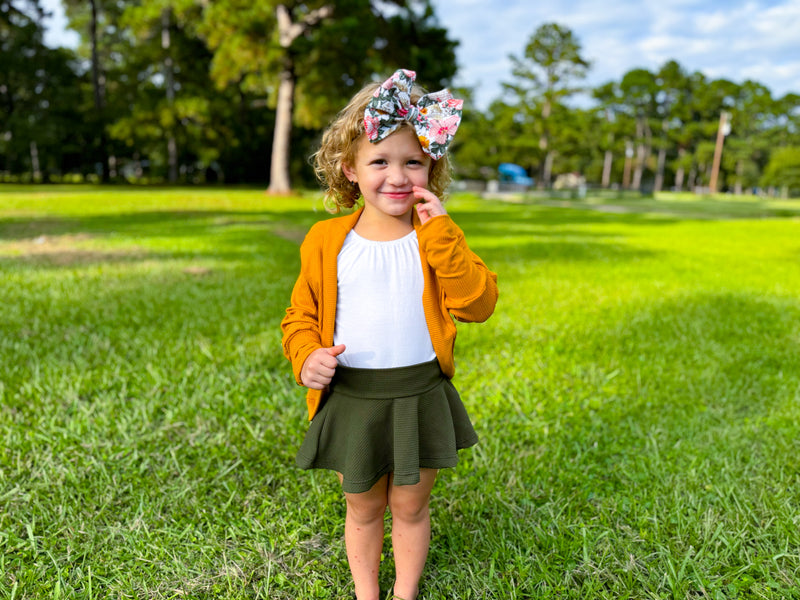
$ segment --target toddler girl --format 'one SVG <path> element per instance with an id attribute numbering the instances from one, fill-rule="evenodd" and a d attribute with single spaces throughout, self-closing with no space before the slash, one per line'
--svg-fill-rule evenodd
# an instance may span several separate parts
<path id="1" fill-rule="evenodd" d="M 297 382 L 306 387 L 310 425 L 296 459 L 299 467 L 336 470 L 346 499 L 345 546 L 358 600 L 379 599 L 378 575 L 387 506 L 391 513 L 396 579 L 392 593 L 396 600 L 416 599 L 430 540 L 429 498 L 438 469 L 457 465 L 457 450 L 474 445 L 478 440 L 458 394 L 450 380 L 455 371 L 453 352 L 456 330 L 452 317 L 465 322 L 482 322 L 492 314 L 498 297 L 496 277 L 468 247 L 463 234 L 440 203 L 450 179 L 446 150 L 461 119 L 462 103 L 445 90 L 425 96 L 413 88 L 414 71 L 400 70 L 378 87 L 371 85 L 358 92 L 325 132 L 319 152 L 315 156 L 317 173 L 326 188 L 326 206 L 334 212 L 356 206 L 361 195 L 364 204 L 351 214 L 315 224 L 301 246 L 301 270 L 282 324 L 284 353 L 291 362 Z"/>

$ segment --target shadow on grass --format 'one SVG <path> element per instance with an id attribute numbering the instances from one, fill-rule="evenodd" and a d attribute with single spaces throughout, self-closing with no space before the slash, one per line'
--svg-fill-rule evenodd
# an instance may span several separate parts
<path id="1" fill-rule="evenodd" d="M 165 573 L 161 565 L 177 563 L 211 571 L 234 549 L 243 570 L 274 577 L 275 598 L 298 598 L 297 586 L 332 575 L 343 590 L 348 583 L 340 536 L 343 503 L 332 476 L 322 487 L 292 468 L 291 459 L 305 427 L 302 398 L 280 353 L 278 325 L 300 262 L 296 244 L 275 237 L 277 227 L 304 229 L 325 216 L 310 212 L 172 211 L 70 219 L 4 220 L 3 237 L 20 240 L 43 236 L 120 233 L 130 237 L 209 237 L 198 251 L 154 252 L 157 262 L 200 257 L 240 263 L 198 278 L 171 271 L 59 282 L 53 295 L 42 293 L 50 281 L 35 281 L 35 290 L 6 290 L 0 323 L 2 364 L 15 366 L 5 380 L 9 451 L 20 460 L 10 479 L 34 500 L 17 493 L 5 508 L 18 537 L 18 560 L 50 569 L 69 564 L 74 545 L 120 580 L 129 572 L 148 570 L 142 581 L 179 581 L 182 573 Z M 567 336 L 544 339 L 543 348 L 515 347 L 521 365 L 512 378 L 501 365 L 486 378 L 487 397 L 479 447 L 466 452 L 460 469 L 443 474 L 434 499 L 434 544 L 425 581 L 426 597 L 505 598 L 577 596 L 595 582 L 612 596 L 684 597 L 698 588 L 726 590 L 710 578 L 682 594 L 669 594 L 663 581 L 672 557 L 705 556 L 697 569 L 729 585 L 734 573 L 750 568 L 755 579 L 769 580 L 769 560 L 752 567 L 746 548 L 755 548 L 760 556 L 777 556 L 791 539 L 792 516 L 766 505 L 774 499 L 798 506 L 795 472 L 800 306 L 788 300 L 771 301 L 748 294 L 702 294 L 619 308 Z M 534 260 L 624 260 L 646 255 L 598 232 L 577 229 L 582 223 L 669 223 L 631 215 L 575 214 L 536 208 L 526 211 L 459 212 L 454 215 L 487 263 L 510 264 Z M 54 567 L 37 557 L 23 526 L 36 521 L 38 542 L 52 544 Z M 174 522 L 173 538 L 155 545 L 148 528 Z M 56 475 L 53 484 L 23 472 L 39 462 Z M 701 536 L 705 516 L 726 536 Z M 107 544 L 107 530 L 124 526 L 128 537 Z M 90 265 L 132 259 L 87 255 Z M 723 557 L 721 539 L 745 540 Z M 274 548 L 297 559 L 264 557 L 262 548 Z M 85 532 L 77 542 L 63 538 L 65 530 Z M 207 532 L 194 542 L 196 522 Z M 130 557 L 147 551 L 146 562 Z M 304 565 L 320 565 L 313 574 Z"/>
<path id="2" fill-rule="evenodd" d="M 324 212 L 304 211 L 285 211 L 165 210 L 88 215 L 77 217 L 12 217 L 0 218 L 0 240 L 15 240 L 32 239 L 42 236 L 123 234 L 134 238 L 147 236 L 174 237 L 192 236 L 202 232 L 229 227 L 279 227 L 306 232 L 315 222 L 336 216 Z M 650 219 L 645 215 L 622 215 L 597 212 L 567 211 L 561 209 L 498 204 L 487 204 L 487 211 L 455 210 L 452 215 L 457 224 L 470 235 L 500 237 L 519 231 L 534 230 L 545 235 L 548 227 L 554 226 L 608 223 L 631 224 L 668 224 L 675 221 L 663 218 Z"/>
<path id="3" fill-rule="evenodd" d="M 286 247 L 299 259 L 297 248 L 307 230 L 320 217 L 311 211 L 281 212 L 255 211 L 156 211 L 68 218 L 0 218 L 0 248 L 10 249 L 12 253 L 0 257 L 0 268 L 19 268 L 41 269 L 80 268 L 103 264 L 129 264 L 140 262 L 195 261 L 208 259 L 218 262 L 256 261 L 262 255 L 276 251 L 276 244 Z M 172 240 L 186 240 L 186 244 L 177 241 L 173 246 Z M 193 238 L 200 242 L 193 246 Z"/>
<path id="4" fill-rule="evenodd" d="M 484 210 L 453 211 L 453 218 L 461 227 L 476 235 L 504 235 L 508 229 L 513 230 L 521 226 L 544 227 L 552 226 L 606 224 L 641 225 L 667 225 L 676 223 L 684 219 L 676 217 L 644 213 L 615 213 L 592 210 L 567 210 L 557 207 L 550 207 L 532 204 L 508 204 L 499 202 L 485 201 Z"/>
<path id="5" fill-rule="evenodd" d="M 0 240 L 11 240 L 32 239 L 41 236 L 56 236 L 86 234 L 99 236 L 103 235 L 122 234 L 133 238 L 153 236 L 164 237 L 176 237 L 193 236 L 232 226 L 261 227 L 282 227 L 306 230 L 315 222 L 325 216 L 311 211 L 225 211 L 219 210 L 197 211 L 166 210 L 88 215 L 73 217 L 36 217 L 32 218 L 10 217 L 0 219 Z"/>
<path id="6" fill-rule="evenodd" d="M 522 427 L 518 433 L 538 437 L 537 419 L 551 420 L 549 431 L 559 430 L 567 435 L 564 446 L 582 445 L 581 436 L 591 430 L 608 432 L 606 448 L 617 445 L 615 440 L 633 440 L 611 436 L 615 427 L 639 422 L 642 432 L 655 431 L 674 442 L 688 435 L 703 437 L 705 426 L 736 429 L 740 424 L 759 422 L 788 407 L 786 403 L 796 401 L 800 382 L 800 301 L 770 300 L 743 294 L 725 293 L 688 296 L 642 307 L 624 306 L 618 320 L 605 324 L 594 324 L 582 331 L 544 343 L 546 347 L 535 350 L 547 357 L 538 361 L 543 373 L 531 373 L 530 379 L 508 382 L 502 418 L 497 421 L 499 427 L 505 419 Z"/>
<path id="7" fill-rule="evenodd" d="M 592 583 L 612 596 L 633 591 L 659 596 L 679 588 L 681 596 L 721 590 L 752 564 L 751 552 L 771 557 L 800 542 L 794 521 L 800 496 L 796 483 L 797 424 L 800 377 L 800 300 L 771 299 L 740 293 L 701 293 L 647 305 L 625 307 L 607 323 L 594 323 L 568 337 L 554 339 L 523 360 L 531 366 L 528 378 L 500 381 L 498 404 L 485 412 L 482 443 L 469 460 L 472 472 L 451 482 L 455 499 L 445 500 L 451 517 L 440 525 L 446 543 L 461 544 L 465 528 L 475 532 L 470 569 L 507 564 L 529 557 L 528 578 L 514 579 L 520 598 L 562 585 L 576 590 Z M 755 581 L 779 584 L 799 565 L 795 557 L 785 570 L 766 562 L 750 573 Z M 663 577 L 675 556 L 697 556 L 698 571 L 671 581 Z M 445 552 L 434 553 L 444 571 L 457 568 Z M 741 540 L 734 546 L 720 544 L 720 538 Z M 472 492 L 486 501 L 466 499 Z M 471 491 L 470 480 L 481 482 Z M 713 518 L 714 527 L 702 525 Z"/>
<path id="8" fill-rule="evenodd" d="M 567 199 L 530 197 L 522 200 L 522 204 L 528 206 L 556 207 L 574 210 L 624 214 L 657 214 L 680 220 L 719 220 L 775 218 L 791 218 L 800 216 L 800 202 L 774 198 L 774 199 L 744 197 L 734 200 L 727 199 L 721 195 L 713 197 L 692 196 L 681 200 L 667 197 L 622 197 L 611 194 L 603 197 L 590 196 L 583 200 L 575 198 Z"/>
<path id="9" fill-rule="evenodd" d="M 307 231 L 314 223 L 331 215 L 309 211 L 211 211 L 149 211 L 79 217 L 13 218 L 0 219 L 0 242 L 6 242 L 16 254 L 0 258 L 0 267 L 58 268 L 87 266 L 102 263 L 129 263 L 144 261 L 213 259 L 217 261 L 245 261 L 254 253 L 269 251 L 275 236 L 299 245 Z M 486 213 L 464 210 L 452 216 L 465 231 L 469 242 L 491 268 L 493 264 L 548 260 L 587 261 L 616 261 L 651 256 L 650 252 L 632 249 L 614 241 L 619 240 L 619 234 L 562 227 L 601 223 L 633 224 L 640 223 L 665 224 L 671 222 L 665 219 L 649 220 L 639 216 L 574 213 L 561 210 L 499 205 L 494 204 Z M 195 250 L 162 251 L 164 240 L 198 238 L 213 238 L 213 248 L 206 244 Z M 113 250 L 97 249 L 97 245 L 107 239 L 114 244 L 133 244 L 134 248 L 123 246 Z M 147 249 L 150 238 L 156 239 L 159 249 Z"/>

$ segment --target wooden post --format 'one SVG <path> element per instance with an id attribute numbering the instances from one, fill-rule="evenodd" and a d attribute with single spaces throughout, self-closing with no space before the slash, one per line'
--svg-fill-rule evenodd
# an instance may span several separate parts
<path id="1" fill-rule="evenodd" d="M 727 122 L 729 115 L 726 111 L 721 111 L 713 160 L 709 186 L 709 190 L 712 195 L 717 192 L 717 185 L 723 147 L 725 137 L 730 131 Z"/>

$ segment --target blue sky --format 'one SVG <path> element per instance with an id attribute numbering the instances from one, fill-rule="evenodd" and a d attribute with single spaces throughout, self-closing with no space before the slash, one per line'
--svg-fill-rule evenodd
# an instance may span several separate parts
<path id="1" fill-rule="evenodd" d="M 540 24 L 555 22 L 569 27 L 581 43 L 584 57 L 593 63 L 585 84 L 594 85 L 619 79 L 630 69 L 640 67 L 656 70 L 669 59 L 676 59 L 687 71 L 700 71 L 712 78 L 726 78 L 736 82 L 752 79 L 768 86 L 776 97 L 791 92 L 800 93 L 800 0 L 561 0 L 557 2 L 538 2 L 531 0 L 433 0 L 440 22 L 460 44 L 457 55 L 460 68 L 457 83 L 475 88 L 477 107 L 484 107 L 501 94 L 501 82 L 511 80 L 510 54 L 521 56 L 530 37 Z M 56 13 L 50 24 L 48 43 L 74 45 L 78 39 L 74 32 L 64 32 L 65 22 L 59 0 L 44 0 L 42 5 Z"/>
<path id="2" fill-rule="evenodd" d="M 668 60 L 675 59 L 689 72 L 700 71 L 711 78 L 725 78 L 739 83 L 749 78 L 765 85 L 778 97 L 790 92 L 800 93 L 800 0 L 615 0 L 611 1 L 567 0 L 548 2 L 525 0 L 433 0 L 440 22 L 460 44 L 457 55 L 460 68 L 457 83 L 475 87 L 477 105 L 484 106 L 501 94 L 501 82 L 511 80 L 510 54 L 521 57 L 532 34 L 542 23 L 555 22 L 570 28 L 581 44 L 584 58 L 593 63 L 585 83 L 596 85 L 612 80 L 619 81 L 627 70 L 640 67 L 656 70 Z"/>

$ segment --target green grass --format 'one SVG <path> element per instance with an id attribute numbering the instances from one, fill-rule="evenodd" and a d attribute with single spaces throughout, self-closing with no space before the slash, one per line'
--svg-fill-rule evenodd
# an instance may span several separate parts
<path id="1" fill-rule="evenodd" d="M 537 203 L 544 206 L 554 206 L 576 208 L 605 208 L 618 212 L 661 214 L 685 218 L 704 219 L 800 217 L 800 199 L 784 199 L 745 195 L 719 194 L 703 196 L 687 192 L 681 193 L 664 192 L 649 196 L 642 196 L 634 192 L 626 191 L 622 195 L 609 190 L 590 190 L 584 198 L 578 199 L 576 191 L 567 190 L 559 192 L 534 192 L 527 195 L 517 194 L 517 201 Z"/>
<path id="2" fill-rule="evenodd" d="M 800 238 L 797 218 L 748 218 L 715 198 L 691 202 L 694 216 L 687 216 L 685 199 L 673 198 L 645 211 L 622 213 L 481 201 L 464 194 L 447 205 L 474 248 L 498 274 L 502 298 L 487 324 L 459 326 L 457 383 L 482 441 L 463 454 L 459 468 L 442 472 L 432 498 L 434 539 L 422 586 L 425 599 L 629 598 L 800 599 Z M 344 507 L 334 475 L 297 471 L 292 462 L 306 426 L 303 396 L 281 354 L 279 325 L 299 266 L 298 241 L 312 223 L 325 216 L 318 196 L 276 200 L 254 190 L 57 187 L 3 187 L 0 198 L 0 598 L 231 598 L 308 599 L 347 598 L 352 592 L 342 540 Z M 380 582 L 391 585 L 393 561 L 388 544 Z"/>

